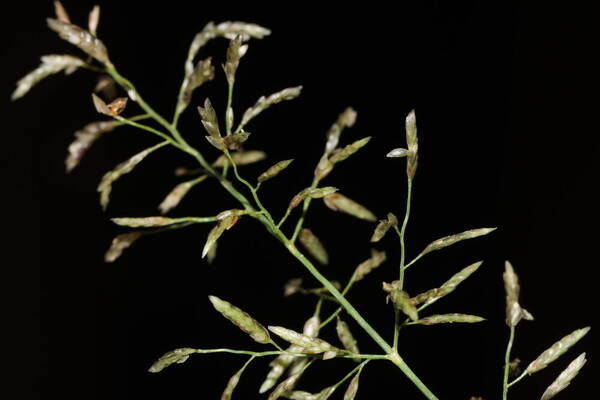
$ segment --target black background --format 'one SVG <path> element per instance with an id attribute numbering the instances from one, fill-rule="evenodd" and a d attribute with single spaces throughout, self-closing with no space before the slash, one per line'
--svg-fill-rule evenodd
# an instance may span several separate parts
<path id="1" fill-rule="evenodd" d="M 403 2 L 395 5 L 277 2 L 272 4 L 219 2 L 103 2 L 99 34 L 108 47 L 112 60 L 158 111 L 170 117 L 190 40 L 210 20 L 246 20 L 272 28 L 271 37 L 253 42 L 239 69 L 234 104 L 238 116 L 260 96 L 290 86 L 305 85 L 301 98 L 275 106 L 248 126 L 253 135 L 247 147 L 265 149 L 270 159 L 242 171 L 250 179 L 279 159 L 296 158 L 292 167 L 261 190 L 264 202 L 278 217 L 292 195 L 310 183 L 312 170 L 322 151 L 325 132 L 341 110 L 351 104 L 358 112 L 358 123 L 341 137 L 344 144 L 370 134 L 374 138 L 364 150 L 339 166 L 326 181 L 383 216 L 389 211 L 402 215 L 405 192 L 404 160 L 385 159 L 386 151 L 404 145 L 403 117 L 413 108 L 417 110 L 420 144 L 420 163 L 414 186 L 413 210 L 407 236 L 409 258 L 435 238 L 475 227 L 499 226 L 493 234 L 429 256 L 408 272 L 407 291 L 415 294 L 443 282 L 458 269 L 480 259 L 486 261 L 480 271 L 429 312 L 467 312 L 487 317 L 487 323 L 465 326 L 414 327 L 402 333 L 399 350 L 408 363 L 440 399 L 465 399 L 472 395 L 499 399 L 503 357 L 508 331 L 504 324 L 503 261 L 510 258 L 522 280 L 522 303 L 537 319 L 519 325 L 514 354 L 527 363 L 557 338 L 592 321 L 592 274 L 597 267 L 595 219 L 598 166 L 597 123 L 584 120 L 596 108 L 592 86 L 593 35 L 583 10 L 502 2 L 475 2 L 449 5 L 444 2 Z M 4 246 L 16 261 L 5 263 L 5 300 L 12 338 L 6 345 L 15 352 L 9 367 L 23 377 L 14 381 L 25 398 L 218 398 L 228 378 L 246 358 L 241 356 L 198 356 L 153 376 L 145 370 L 159 355 L 178 346 L 262 349 L 215 313 L 206 298 L 211 293 L 229 300 L 265 323 L 299 329 L 314 307 L 315 300 L 301 296 L 282 298 L 280 289 L 287 279 L 303 275 L 308 286 L 316 285 L 298 263 L 255 222 L 246 218 L 221 239 L 217 261 L 211 266 L 199 257 L 209 226 L 198 226 L 141 239 L 114 264 L 104 264 L 101 257 L 118 229 L 106 217 L 155 215 L 162 198 L 178 180 L 172 173 L 177 165 L 194 166 L 192 159 L 169 149 L 159 151 L 116 184 L 107 214 L 100 210 L 95 187 L 103 172 L 156 141 L 152 136 L 125 127 L 99 140 L 72 175 L 65 175 L 63 161 L 73 132 L 98 117 L 88 98 L 97 78 L 88 72 L 49 78 L 16 103 L 7 101 L 17 79 L 36 66 L 40 54 L 78 52 L 45 27 L 44 18 L 52 13 L 51 1 L 12 4 L 5 14 L 2 86 L 3 131 L 2 167 L 9 206 L 3 211 L 18 218 Z M 373 225 L 331 212 L 315 201 L 307 222 L 331 251 L 331 265 L 321 269 L 328 278 L 345 281 L 356 264 L 368 256 Z M 391 236 L 377 246 L 389 252 L 389 261 L 348 296 L 372 325 L 390 339 L 393 314 L 380 289 L 381 281 L 395 279 L 398 256 L 397 243 Z M 555 365 L 516 385 L 510 398 L 535 398 L 580 351 L 588 351 L 588 366 L 561 398 L 582 398 L 591 392 L 594 370 L 591 335 Z M 419 398 L 418 390 L 390 364 L 372 362 L 364 371 L 358 398 Z M 211 215 L 237 205 L 212 181 L 196 187 L 173 215 Z M 299 388 L 315 391 L 340 379 L 354 365 L 335 359 L 312 366 Z M 191 107 L 180 121 L 185 137 L 211 159 L 218 154 L 205 143 L 197 112 Z M 269 366 L 261 359 L 248 370 L 238 387 L 237 398 L 256 398 L 258 386 Z M 223 74 L 195 94 L 193 107 L 209 95 L 218 111 L 223 112 L 226 88 Z M 92 1 L 64 1 L 73 21 L 84 26 Z M 213 55 L 216 62 L 222 62 L 227 42 L 218 39 L 202 50 L 201 56 Z M 363 352 L 377 353 L 377 347 L 353 325 Z M 322 337 L 336 341 L 331 326 Z M 134 104 L 124 114 L 138 113 Z"/>

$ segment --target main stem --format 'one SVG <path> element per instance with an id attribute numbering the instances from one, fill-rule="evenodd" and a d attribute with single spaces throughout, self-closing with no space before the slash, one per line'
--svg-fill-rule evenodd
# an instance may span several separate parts
<path id="1" fill-rule="evenodd" d="M 306 268 L 338 301 L 347 312 L 385 352 L 387 356 L 417 387 L 429 400 L 439 400 L 413 372 L 400 356 L 396 350 L 391 347 L 344 297 L 295 246 L 265 214 L 258 214 L 254 216 L 266 227 L 267 231 L 277 238 Z M 208 173 L 219 181 L 221 185 L 249 211 L 256 211 L 247 198 L 230 184 L 232 183 L 220 177 L 199 152 L 185 141 L 175 126 L 169 123 L 148 104 L 143 99 L 133 84 L 119 73 L 112 65 L 107 67 L 106 72 L 112 76 L 115 81 L 129 91 L 133 91 L 133 96 L 142 109 L 152 118 L 171 133 L 183 151 L 193 156 Z"/>
<path id="2" fill-rule="evenodd" d="M 510 356 L 515 334 L 515 327 L 511 325 L 510 330 L 510 334 L 509 339 L 506 350 L 505 356 L 505 360 L 503 380 L 503 387 L 502 400 L 507 400 L 508 390 L 508 382 L 510 362 Z"/>

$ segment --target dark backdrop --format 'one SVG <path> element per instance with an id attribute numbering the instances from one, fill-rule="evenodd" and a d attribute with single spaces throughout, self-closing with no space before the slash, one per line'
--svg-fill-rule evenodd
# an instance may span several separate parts
<path id="1" fill-rule="evenodd" d="M 441 283 L 455 271 L 477 260 L 486 261 L 478 273 L 430 312 L 469 312 L 487 317 L 487 322 L 468 326 L 414 327 L 401 334 L 400 353 L 436 394 L 445 399 L 465 399 L 472 395 L 498 399 L 508 330 L 504 324 L 503 261 L 510 258 L 522 280 L 522 303 L 537 319 L 519 326 L 514 354 L 526 363 L 568 331 L 592 323 L 592 273 L 596 268 L 595 193 L 598 171 L 597 123 L 583 122 L 595 106 L 591 83 L 592 32 L 583 11 L 496 2 L 474 2 L 450 6 L 434 2 L 401 2 L 394 10 L 375 3 L 337 6 L 302 2 L 251 3 L 215 2 L 103 2 L 99 33 L 120 71 L 132 80 L 156 109 L 170 116 L 190 40 L 210 20 L 243 20 L 263 24 L 274 31 L 268 39 L 253 42 L 240 67 L 234 101 L 238 115 L 258 97 L 289 86 L 305 85 L 301 98 L 272 108 L 248 127 L 254 133 L 248 146 L 268 151 L 269 160 L 243 170 L 244 176 L 254 177 L 276 160 L 295 157 L 296 163 L 262 190 L 265 203 L 279 216 L 292 195 L 310 183 L 312 169 L 322 150 L 325 132 L 340 111 L 349 104 L 358 110 L 358 122 L 341 137 L 344 143 L 372 134 L 370 145 L 337 168 L 327 181 L 383 216 L 389 211 L 402 215 L 405 192 L 404 161 L 385 159 L 386 151 L 404 144 L 403 120 L 409 109 L 417 109 L 420 143 L 420 164 L 414 186 L 413 212 L 407 234 L 409 258 L 434 238 L 475 227 L 499 226 L 497 233 L 428 256 L 408 273 L 407 290 L 414 294 Z M 156 141 L 150 135 L 127 128 L 116 131 L 98 142 L 71 175 L 65 175 L 63 161 L 74 131 L 98 117 L 88 97 L 96 78 L 86 71 L 47 79 L 21 101 L 7 102 L 16 80 L 37 65 L 39 54 L 78 52 L 45 28 L 44 18 L 52 14 L 51 2 L 23 2 L 9 6 L 4 25 L 2 97 L 4 116 L 2 168 L 10 205 L 4 211 L 18 220 L 4 246 L 17 260 L 6 264 L 7 306 L 15 339 L 7 343 L 15 353 L 11 368 L 24 374 L 16 383 L 33 398 L 112 399 L 216 398 L 244 356 L 199 356 L 156 375 L 145 372 L 154 359 L 176 346 L 260 348 L 212 310 L 206 296 L 213 293 L 243 307 L 262 322 L 298 328 L 314 307 L 314 299 L 301 296 L 282 298 L 280 288 L 291 277 L 304 276 L 308 286 L 315 284 L 299 264 L 255 222 L 247 218 L 221 239 L 217 261 L 209 266 L 200 256 L 209 225 L 143 238 L 113 264 L 104 264 L 101 257 L 118 230 L 107 217 L 155 215 L 158 203 L 177 181 L 172 172 L 178 165 L 193 166 L 193 160 L 169 149 L 157 152 L 133 172 L 116 183 L 107 213 L 101 212 L 95 188 L 103 172 Z M 372 225 L 330 212 L 316 201 L 307 221 L 331 251 L 331 265 L 321 269 L 328 278 L 345 280 L 354 266 L 368 255 Z M 388 238 L 376 247 L 388 250 L 390 261 L 350 293 L 350 300 L 390 340 L 392 314 L 380 289 L 381 281 L 394 279 L 398 257 L 395 240 Z M 418 390 L 391 365 L 372 362 L 363 374 L 359 398 L 419 398 Z M 236 204 L 208 181 L 195 189 L 173 215 L 212 215 Z M 591 353 L 592 335 L 552 367 L 515 386 L 513 399 L 537 397 L 579 351 Z M 314 391 L 339 379 L 353 365 L 336 359 L 313 367 L 300 387 Z M 180 122 L 185 136 L 211 158 L 217 154 L 206 144 L 196 111 L 191 106 Z M 251 367 L 238 387 L 237 398 L 253 398 L 268 367 L 264 359 Z M 220 70 L 216 80 L 195 93 L 193 107 L 209 95 L 220 112 L 224 106 L 226 85 Z M 595 364 L 594 357 L 563 398 L 584 398 L 591 390 Z M 74 21 L 83 25 L 93 1 L 64 1 Z M 201 51 L 220 63 L 227 43 L 219 39 Z M 363 351 L 378 352 L 376 346 L 353 325 Z M 322 336 L 335 341 L 331 327 Z"/>

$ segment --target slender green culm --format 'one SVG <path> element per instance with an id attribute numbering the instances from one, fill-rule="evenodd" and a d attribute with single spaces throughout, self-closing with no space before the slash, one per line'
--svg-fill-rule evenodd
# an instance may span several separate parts
<path id="1" fill-rule="evenodd" d="M 255 221 L 260 230 L 275 239 L 297 263 L 280 267 L 290 269 L 290 280 L 285 286 L 283 296 L 303 293 L 310 302 L 303 316 L 283 327 L 277 319 L 290 321 L 290 314 L 270 315 L 264 326 L 244 310 L 251 308 L 240 293 L 230 293 L 241 302 L 241 308 L 213 295 L 208 298 L 215 310 L 241 330 L 240 341 L 252 339 L 259 350 L 222 348 L 206 349 L 183 347 L 164 353 L 148 369 L 154 374 L 194 357 L 241 355 L 247 359 L 223 386 L 222 400 L 231 400 L 244 371 L 258 367 L 255 358 L 271 359 L 262 384 L 255 386 L 260 393 L 268 393 L 268 399 L 326 400 L 348 380 L 343 400 L 357 399 L 359 379 L 378 379 L 362 372 L 368 362 L 390 362 L 407 379 L 376 383 L 382 399 L 384 390 L 402 397 L 403 385 L 412 383 L 426 400 L 439 399 L 402 357 L 402 346 L 412 346 L 400 338 L 403 329 L 440 329 L 437 325 L 484 323 L 483 317 L 451 310 L 430 314 L 425 309 L 452 292 L 482 265 L 482 261 L 448 273 L 450 280 L 429 290 L 411 287 L 406 271 L 428 253 L 432 261 L 445 265 L 445 260 L 434 256 L 448 246 L 492 233 L 496 228 L 470 229 L 432 241 L 407 262 L 407 255 L 414 250 L 407 234 L 419 155 L 416 112 L 408 111 L 403 129 L 392 129 L 400 137 L 399 146 L 380 156 L 402 181 L 406 178 L 406 191 L 398 210 L 371 210 L 369 196 L 346 196 L 336 185 L 334 172 L 344 173 L 344 160 L 356 160 L 372 138 L 368 136 L 346 140 L 341 134 L 351 136 L 358 114 L 351 106 L 343 110 L 325 132 L 325 149 L 301 187 L 287 179 L 294 156 L 299 166 L 307 163 L 302 154 L 287 154 L 285 159 L 246 175 L 245 166 L 266 159 L 266 152 L 252 147 L 263 132 L 250 133 L 254 119 L 284 105 L 301 95 L 302 86 L 289 87 L 261 97 L 247 109 L 238 109 L 236 94 L 245 58 L 251 57 L 252 41 L 269 36 L 270 30 L 259 25 L 241 21 L 210 22 L 194 36 L 184 62 L 184 76 L 178 93 L 174 93 L 175 109 L 171 120 L 158 113 L 129 79 L 123 76 L 98 33 L 100 6 L 92 8 L 86 27 L 79 27 L 57 0 L 54 18 L 47 18 L 47 26 L 83 55 L 43 54 L 40 65 L 20 79 L 10 99 L 19 100 L 45 78 L 78 70 L 101 75 L 104 83 L 122 91 L 115 97 L 98 88 L 84 99 L 100 115 L 76 132 L 64 164 L 68 173 L 84 161 L 84 155 L 101 137 L 115 129 L 136 129 L 159 141 L 133 154 L 105 174 L 98 185 L 101 207 L 107 211 L 112 190 L 131 180 L 127 175 L 135 169 L 142 174 L 144 160 L 162 157 L 162 148 L 171 148 L 194 166 L 177 168 L 169 193 L 158 193 L 160 215 L 110 218 L 121 232 L 116 234 L 104 256 L 106 262 L 115 262 L 143 237 L 197 225 L 206 239 L 198 242 L 202 257 L 218 265 L 217 242 L 234 242 L 228 232 L 240 222 Z M 591 328 L 579 328 L 553 344 L 528 364 L 524 372 L 511 380 L 512 355 L 518 322 L 534 317 L 519 304 L 520 284 L 513 266 L 506 261 L 503 277 L 506 294 L 506 323 L 509 329 L 502 379 L 502 400 L 507 400 L 511 386 L 546 367 L 577 344 Z M 333 224 L 334 212 L 313 220 L 308 209 L 321 198 L 327 209 L 350 217 L 348 221 L 373 234 L 364 236 L 365 254 L 371 255 L 346 267 L 345 286 L 327 278 L 340 261 L 335 254 L 347 244 L 329 240 L 321 241 L 314 232 L 323 232 Z M 366 312 L 383 312 L 385 293 L 376 293 L 382 300 L 378 310 L 365 310 L 363 297 L 348 299 L 352 288 L 378 274 L 384 278 L 383 288 L 394 313 L 394 335 L 391 343 L 368 321 Z M 585 352 L 571 362 L 541 396 L 547 400 L 566 388 L 586 363 Z M 302 378 L 315 363 L 327 363 L 327 383 L 316 391 L 304 390 Z M 216 211 L 202 209 L 203 202 L 193 202 L 194 195 L 212 196 L 215 189 L 229 194 L 234 203 Z M 196 108 L 196 127 L 184 135 L 177 125 L 182 112 Z M 183 217 L 165 216 L 183 201 L 200 206 L 198 211 Z M 266 207 L 260 195 L 269 190 L 280 190 L 286 202 Z M 281 296 L 279 282 L 269 286 L 271 279 L 265 279 L 263 287 L 251 287 L 253 293 L 259 290 L 265 296 Z M 212 103 L 203 88 L 214 85 L 224 91 L 225 104 Z M 226 39 L 220 54 L 203 55 L 207 42 Z M 387 251 L 391 230 L 396 231 L 398 251 Z M 184 137 L 198 137 L 200 131 L 205 138 L 196 149 Z M 420 371 L 426 372 L 436 360 L 418 359 Z M 319 145 L 321 139 L 306 131 L 301 138 Z M 205 332 L 210 335 L 220 323 L 215 315 Z M 380 350 L 375 354 L 360 353 L 374 343 Z M 197 396 L 197 383 L 190 382 L 190 394 Z M 238 268 L 255 255 L 246 254 Z M 298 265 L 304 268 L 305 276 L 298 277 Z M 256 274 L 267 273 L 256 263 Z M 285 134 L 278 125 L 272 129 L 278 134 Z M 213 60 L 223 60 L 222 71 Z M 207 368 L 188 364 L 187 368 Z M 272 215 L 283 216 L 276 222 Z M 211 160 L 205 154 L 217 154 Z M 142 109 L 133 115 L 131 109 Z M 327 362 L 336 357 L 340 362 Z M 238 398 L 250 397 L 246 392 Z"/>

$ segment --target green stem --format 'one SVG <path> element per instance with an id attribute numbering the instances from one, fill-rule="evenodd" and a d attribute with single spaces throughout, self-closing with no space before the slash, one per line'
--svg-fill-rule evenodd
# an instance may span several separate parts
<path id="1" fill-rule="evenodd" d="M 334 385 L 332 386 L 338 387 L 342 384 L 348 379 L 357 373 L 359 373 L 362 369 L 370 360 L 365 360 L 367 361 L 364 361 L 356 367 L 351 371 L 343 378 Z"/>
<path id="2" fill-rule="evenodd" d="M 512 381 L 507 385 L 507 388 L 509 388 L 513 385 L 520 381 L 521 380 L 526 376 L 527 376 L 527 371 L 524 371 L 521 375 Z"/>
<path id="3" fill-rule="evenodd" d="M 320 324 L 319 329 L 321 329 L 334 319 L 343 309 L 344 308 L 340 306 L 324 321 Z M 343 297 L 344 296 L 345 296 L 352 286 L 354 282 L 352 279 L 351 279 L 341 293 Z"/>
<path id="4" fill-rule="evenodd" d="M 313 198 L 307 197 L 304 201 L 301 215 L 298 220 L 295 227 L 291 240 L 292 244 L 295 242 L 300 232 L 302 227 L 308 210 L 311 202 Z M 312 182 L 310 188 L 316 188 L 320 181 L 315 177 Z M 286 218 L 289 214 L 289 209 L 287 214 L 286 212 Z"/>
<path id="5" fill-rule="evenodd" d="M 510 334 L 509 339 L 506 350 L 505 356 L 505 360 L 503 380 L 503 387 L 502 400 L 507 400 L 508 390 L 508 381 L 509 373 L 510 357 L 511 351 L 513 344 L 515 332 L 515 327 L 511 325 L 510 330 Z"/>
<path id="6" fill-rule="evenodd" d="M 412 179 L 407 179 L 407 196 L 406 201 L 405 214 L 401 228 L 399 233 L 396 226 L 395 229 L 399 236 L 400 248 L 399 279 L 399 289 L 402 290 L 404 285 L 405 259 L 405 237 L 406 229 L 410 215 L 410 211 L 412 194 Z M 393 348 L 397 349 L 400 327 L 400 317 L 399 310 L 395 309 L 394 326 Z"/>
<path id="7" fill-rule="evenodd" d="M 328 280 L 317 269 L 285 236 L 274 223 L 267 213 L 262 213 L 255 216 L 275 238 L 279 240 L 305 267 L 338 301 L 346 311 L 385 352 L 390 360 L 409 378 L 429 400 L 437 400 L 437 398 L 412 371 L 397 353 L 367 322 L 361 315 Z M 188 144 L 183 138 L 175 126 L 169 123 L 145 102 L 132 83 L 118 73 L 114 66 L 108 65 L 107 71 L 117 83 L 124 87 L 147 114 L 171 133 L 178 144 L 180 149 L 193 156 L 207 172 L 211 176 L 217 178 L 223 187 L 227 191 L 243 205 L 247 211 L 256 211 L 245 196 L 235 189 L 230 182 L 221 178 L 199 152 Z M 298 232 L 301 225 L 296 224 Z M 245 354 L 253 354 L 246 352 Z"/>

